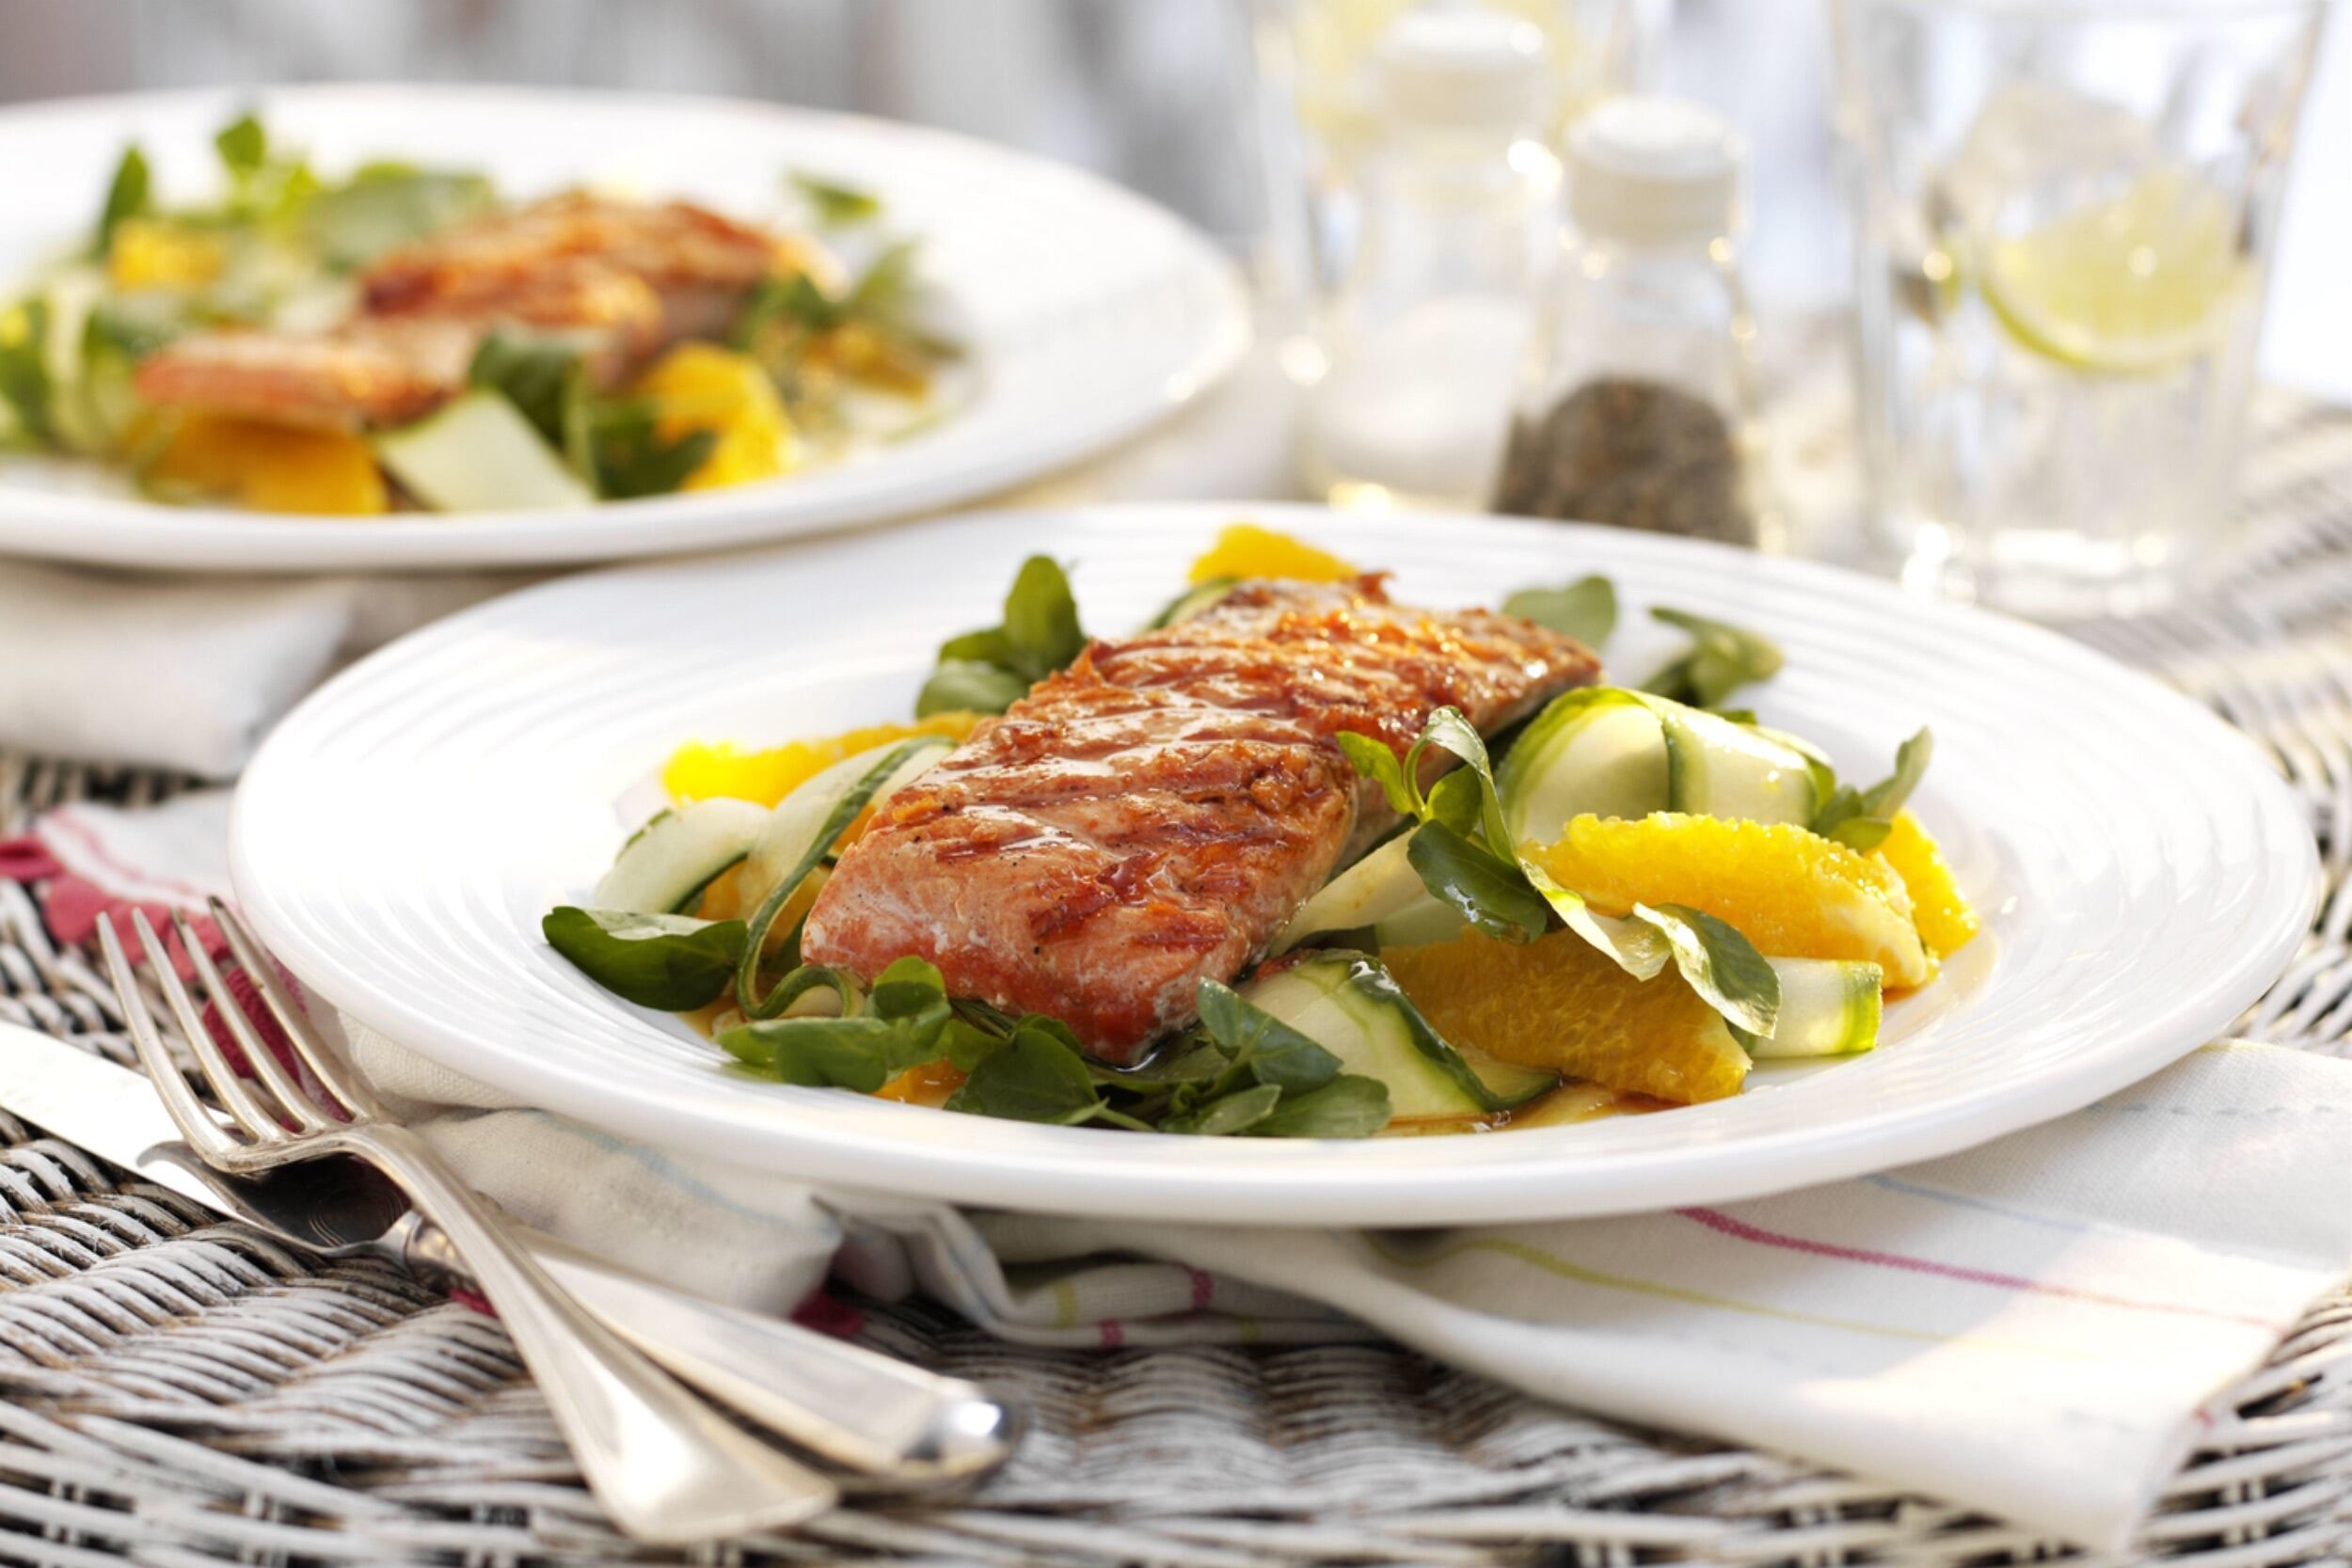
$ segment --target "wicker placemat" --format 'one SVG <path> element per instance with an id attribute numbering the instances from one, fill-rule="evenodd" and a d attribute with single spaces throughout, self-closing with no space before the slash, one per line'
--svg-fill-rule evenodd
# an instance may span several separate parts
<path id="1" fill-rule="evenodd" d="M 123 1185 L 80 1151 L 0 1117 L 0 1558 L 82 1567 L 127 1555 L 152 1561 L 594 1563 L 674 1560 L 620 1542 L 597 1517 L 498 1324 L 378 1264 L 320 1261 L 205 1215 L 156 1189 Z M 793 1538 L 746 1542 L 695 1560 L 1199 1564 L 1844 1561 L 1994 1564 L 2051 1556 L 2056 1545 L 1994 1521 L 1768 1455 L 1624 1428 L 1552 1407 L 1395 1347 L 1130 1349 L 1089 1354 L 1010 1347 L 923 1306 L 865 1306 L 865 1339 L 893 1353 L 993 1385 L 1029 1404 L 1035 1429 L 1012 1465 L 973 1497 L 918 1504 L 866 1497 Z M 2352 1054 L 2352 416 L 2273 398 L 2260 408 L 2246 514 L 2211 595 L 2191 611 L 2079 633 L 2205 698 L 2259 741 L 2310 800 L 2332 893 L 2305 955 L 2243 1025 L 2255 1036 Z M 2240 1385 L 2142 1533 L 2140 1552 L 2220 1568 L 2344 1560 L 2352 1549 L 2352 1291 L 2316 1306 L 2265 1369 Z M 128 1061 L 114 1004 L 85 954 L 49 942 L 27 889 L 0 881 L 0 1015 Z M 0 834 L 66 799 L 155 799 L 175 780 L 0 754 Z"/>

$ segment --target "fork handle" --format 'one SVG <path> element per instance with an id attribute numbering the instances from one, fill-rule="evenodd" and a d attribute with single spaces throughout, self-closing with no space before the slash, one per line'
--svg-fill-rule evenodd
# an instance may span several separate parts
<path id="1" fill-rule="evenodd" d="M 946 1377 L 787 1322 L 726 1307 L 616 1267 L 553 1237 L 525 1228 L 520 1237 L 538 1262 L 583 1307 L 658 1364 L 708 1397 L 834 1463 L 893 1484 L 921 1487 L 970 1480 L 995 1467 L 1009 1455 L 1022 1423 L 1014 1411 L 977 1384 Z M 444 1274 L 466 1275 L 467 1266 L 440 1229 L 425 1222 L 411 1230 L 401 1249 L 405 1261 Z"/>
<path id="2" fill-rule="evenodd" d="M 548 1402 L 590 1489 L 618 1528 L 632 1538 L 659 1544 L 686 1544 L 799 1523 L 833 1507 L 838 1496 L 831 1482 L 736 1427 L 653 1365 L 558 1287 L 509 1227 L 410 1130 L 386 1122 L 337 1128 L 326 1137 L 350 1153 L 373 1163 L 406 1192 L 420 1212 L 441 1227 L 495 1307 Z"/>

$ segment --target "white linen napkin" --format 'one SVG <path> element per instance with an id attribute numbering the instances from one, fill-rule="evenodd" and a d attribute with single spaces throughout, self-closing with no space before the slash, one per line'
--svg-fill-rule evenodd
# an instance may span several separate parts
<path id="1" fill-rule="evenodd" d="M 2352 1065 L 2270 1046 L 2220 1042 L 2092 1108 L 1952 1158 L 1766 1199 L 1623 1218 L 1417 1232 L 1271 1231 L 966 1212 L 944 1205 L 829 1191 L 620 1138 L 511 1101 L 346 1020 L 350 1046 L 365 1070 L 469 1177 L 519 1218 L 655 1275 L 742 1306 L 782 1312 L 833 1272 L 883 1297 L 920 1289 L 1009 1339 L 1072 1345 L 1327 1338 L 1373 1329 L 1535 1394 L 1604 1414 L 1778 1449 L 2039 1527 L 2092 1548 L 2117 1550 L 2209 1421 L 2208 1402 L 2265 1355 L 2306 1307 L 2352 1270 Z M 194 797 L 145 814 L 81 804 L 52 813 L 36 830 L 79 910 L 98 895 L 186 903 L 225 886 L 218 797 Z"/>
<path id="2" fill-rule="evenodd" d="M 271 725 L 335 667 L 400 633 L 526 580 L 516 576 L 286 579 L 227 577 L 173 578 L 0 561 L 0 745 L 48 756 L 145 765 L 225 780 L 238 771 Z"/>

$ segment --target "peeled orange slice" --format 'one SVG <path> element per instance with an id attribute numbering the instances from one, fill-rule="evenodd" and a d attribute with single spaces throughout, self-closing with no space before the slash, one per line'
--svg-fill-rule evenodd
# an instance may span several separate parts
<path id="1" fill-rule="evenodd" d="M 788 742 L 778 747 L 746 752 L 726 742 L 688 742 L 673 754 L 662 770 L 662 784 L 674 800 L 684 801 L 717 797 L 741 799 L 771 806 L 818 772 L 852 755 L 920 735 L 939 735 L 960 743 L 983 716 L 961 710 L 934 714 L 907 724 L 886 724 L 854 729 L 835 736 Z"/>
<path id="2" fill-rule="evenodd" d="M 1238 522 L 1222 530 L 1212 548 L 1193 562 L 1188 579 L 1194 585 L 1220 578 L 1275 578 L 1314 581 L 1343 580 L 1359 576 L 1359 568 L 1336 556 L 1289 535 L 1253 524 Z"/>
<path id="3" fill-rule="evenodd" d="M 1977 935 L 1979 925 L 1936 844 L 1908 811 L 1898 814 L 1887 836 L 1874 853 L 1895 871 L 1908 890 L 1919 936 L 1930 951 L 1940 956 L 1955 953 Z"/>
<path id="4" fill-rule="evenodd" d="M 1721 1018 L 1671 968 L 1649 981 L 1638 981 L 1580 936 L 1565 929 L 1521 945 L 1471 933 L 1449 942 L 1384 950 L 1381 961 L 1436 1030 L 1450 1041 L 1518 1065 L 1549 1069 L 1621 1090 L 1687 1104 L 1738 1094 L 1749 1069 L 1749 1060 Z"/>
<path id="5" fill-rule="evenodd" d="M 1557 844 L 1525 846 L 1522 852 L 1604 914 L 1624 915 L 1635 905 L 1682 904 L 1716 916 L 1736 927 L 1768 957 L 1849 959 L 1878 962 L 1891 990 L 1918 986 L 1932 974 L 1902 879 L 1890 865 L 1792 824 L 1732 820 L 1662 812 L 1633 820 L 1583 816 L 1571 819 Z"/>

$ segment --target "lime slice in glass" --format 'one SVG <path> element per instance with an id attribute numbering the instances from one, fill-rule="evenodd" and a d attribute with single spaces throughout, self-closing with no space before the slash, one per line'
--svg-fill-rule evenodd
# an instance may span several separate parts
<path id="1" fill-rule="evenodd" d="M 2008 331 L 2025 346 L 2073 368 L 2102 373 L 2146 374 L 2166 371 L 2209 351 L 2224 335 L 2246 291 L 2247 264 L 2239 250 L 2236 217 L 2229 201 L 2209 183 L 2185 169 L 2160 168 L 2142 175 L 2120 197 L 2077 210 L 2016 237 L 1993 242 L 1979 277 L 1983 294 Z"/>

